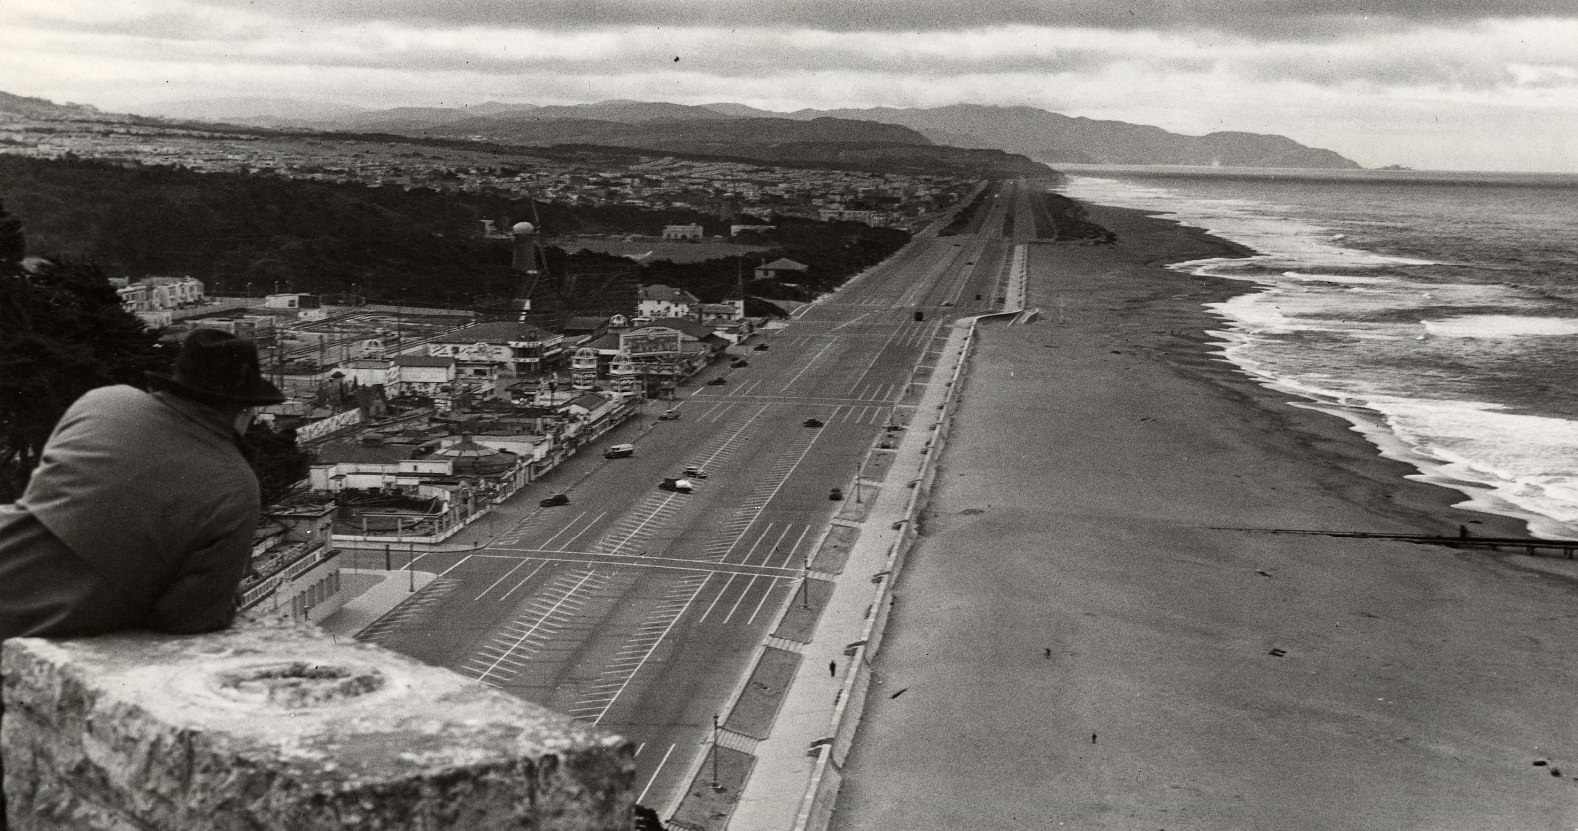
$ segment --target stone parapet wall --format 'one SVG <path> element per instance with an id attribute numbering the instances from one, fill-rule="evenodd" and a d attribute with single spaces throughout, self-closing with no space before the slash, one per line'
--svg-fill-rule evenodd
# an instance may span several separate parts
<path id="1" fill-rule="evenodd" d="M 633 798 L 634 752 L 629 743 L 451 673 L 370 645 L 339 642 L 309 627 L 280 624 L 181 638 L 139 633 L 70 641 L 19 639 L 6 642 L 0 661 L 4 700 L 0 737 L 10 831 L 82 829 L 547 829 L 577 831 L 630 828 Z"/>

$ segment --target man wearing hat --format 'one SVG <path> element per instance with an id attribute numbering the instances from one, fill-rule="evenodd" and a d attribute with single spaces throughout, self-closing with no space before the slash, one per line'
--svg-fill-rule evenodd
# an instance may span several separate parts
<path id="1" fill-rule="evenodd" d="M 262 376 L 254 344 L 217 329 L 197 329 L 185 338 L 171 374 L 149 373 L 152 393 L 123 385 L 94 388 L 75 402 L 57 424 L 20 501 L 0 508 L 0 639 L 27 636 L 86 636 L 130 629 L 149 629 L 171 633 L 193 633 L 225 628 L 233 619 L 239 585 L 248 567 L 252 540 L 260 512 L 259 487 L 241 440 L 256 406 L 281 402 L 285 396 Z"/>

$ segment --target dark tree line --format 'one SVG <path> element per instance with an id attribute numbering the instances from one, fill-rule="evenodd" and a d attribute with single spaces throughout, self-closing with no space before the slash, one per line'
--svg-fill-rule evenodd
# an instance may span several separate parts
<path id="1" fill-rule="evenodd" d="M 481 238 L 481 220 L 537 222 L 544 236 L 578 233 L 660 233 L 664 225 L 698 223 L 710 234 L 725 232 L 725 219 L 691 210 L 650 210 L 624 205 L 575 206 L 480 195 L 292 180 L 280 176 L 202 173 L 171 167 L 122 165 L 88 160 L 42 160 L 0 156 L 0 195 L 26 223 L 29 249 L 93 263 L 113 275 L 191 275 L 206 282 L 210 294 L 260 295 L 280 289 L 317 293 L 356 293 L 372 299 L 465 307 L 520 295 L 523 278 L 511 269 L 510 241 Z M 750 286 L 750 296 L 801 298 L 835 287 L 850 275 L 892 253 L 909 238 L 903 231 L 780 216 L 765 218 L 779 228 L 746 241 L 772 247 L 767 259 L 786 257 L 812 266 L 799 287 Z M 699 264 L 654 263 L 639 267 L 638 282 L 677 285 L 710 302 L 732 295 L 738 263 L 732 258 Z M 635 268 L 629 260 L 588 252 L 571 255 L 549 250 L 553 274 L 603 274 Z"/>
<path id="2" fill-rule="evenodd" d="M 21 495 L 57 422 L 75 400 L 89 390 L 114 383 L 144 387 L 147 370 L 167 371 L 174 347 L 160 342 L 160 332 L 146 328 L 140 319 L 123 309 L 118 294 L 95 264 L 72 259 L 27 259 L 21 223 L 0 205 L 0 502 L 11 502 Z M 254 465 L 266 501 L 284 492 L 307 474 L 307 456 L 295 447 L 294 435 L 282 435 L 260 426 L 246 437 L 254 449 Z"/>
<path id="3" fill-rule="evenodd" d="M 191 275 L 206 282 L 212 294 L 262 294 L 282 289 L 315 293 L 357 292 L 376 299 L 465 305 L 474 296 L 513 296 L 519 276 L 510 270 L 511 243 L 481 238 L 481 220 L 537 222 L 544 233 L 660 233 L 665 224 L 700 222 L 713 233 L 723 230 L 721 219 L 686 210 L 649 211 L 623 205 L 573 206 L 472 194 L 295 180 L 271 174 L 199 173 L 175 167 L 122 165 L 90 160 L 43 160 L 0 156 L 0 195 L 26 223 L 29 249 L 93 262 L 111 275 Z"/>

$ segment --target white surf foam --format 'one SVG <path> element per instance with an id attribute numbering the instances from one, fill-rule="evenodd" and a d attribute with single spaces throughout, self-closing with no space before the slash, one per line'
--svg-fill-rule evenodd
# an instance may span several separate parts
<path id="1" fill-rule="evenodd" d="M 1578 335 L 1578 319 L 1551 317 L 1539 317 L 1504 315 L 1466 315 L 1438 320 L 1423 320 L 1423 325 L 1431 336 L 1491 339 L 1510 339 L 1528 337 L 1553 337 Z"/>
<path id="2" fill-rule="evenodd" d="M 1535 534 L 1558 538 L 1578 537 L 1578 421 L 1510 413 L 1494 404 L 1378 394 L 1377 380 L 1354 366 L 1324 374 L 1291 337 L 1303 332 L 1340 332 L 1359 341 L 1420 340 L 1423 349 L 1435 338 L 1490 338 L 1551 337 L 1578 334 L 1578 320 L 1514 313 L 1543 307 L 1513 287 L 1432 279 L 1429 260 L 1387 256 L 1344 247 L 1347 237 L 1289 216 L 1285 206 L 1193 198 L 1161 188 L 1078 176 L 1064 193 L 1093 202 L 1145 210 L 1240 243 L 1261 253 L 1245 259 L 1215 258 L 1172 265 L 1187 273 L 1252 282 L 1260 289 L 1208 306 L 1229 324 L 1229 331 L 1212 332 L 1222 356 L 1264 386 L 1307 401 L 1305 406 L 1345 418 L 1385 456 L 1404 462 L 1421 471 L 1412 478 L 1455 489 L 1467 497 L 1462 507 L 1526 520 Z M 1514 314 L 1462 314 L 1430 319 L 1430 309 L 1475 307 L 1505 308 Z M 1388 271 L 1399 266 L 1409 268 L 1408 277 Z M 1418 311 L 1413 322 L 1395 312 Z"/>

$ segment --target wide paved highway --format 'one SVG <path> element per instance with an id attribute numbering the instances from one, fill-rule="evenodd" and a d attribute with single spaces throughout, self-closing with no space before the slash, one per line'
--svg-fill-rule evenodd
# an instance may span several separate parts
<path id="1" fill-rule="evenodd" d="M 360 636 L 628 737 L 639 745 L 637 789 L 643 804 L 661 808 L 686 787 L 685 775 L 708 748 L 713 716 L 725 706 L 751 656 L 797 588 L 839 504 L 828 497 L 835 486 L 853 500 L 852 483 L 868 450 L 888 424 L 906 424 L 915 398 L 910 381 L 925 379 L 950 317 L 990 310 L 1003 290 L 1014 241 L 1005 223 L 1011 211 L 1016 238 L 1032 228 L 1025 183 L 992 184 L 977 232 L 964 236 L 920 236 L 894 256 L 756 342 L 770 345 L 766 352 L 736 347 L 749 367 L 718 366 L 682 387 L 678 421 L 658 421 L 661 401 L 604 440 L 636 444 L 634 457 L 606 461 L 587 451 L 516 497 L 531 500 L 566 490 L 570 505 L 536 510 L 475 553 L 425 553 L 414 566 L 441 576 Z M 656 485 L 693 464 L 709 472 L 691 495 L 661 491 Z M 727 383 L 712 387 L 701 382 L 722 376 Z M 820 428 L 802 426 L 811 417 L 826 423 Z"/>

